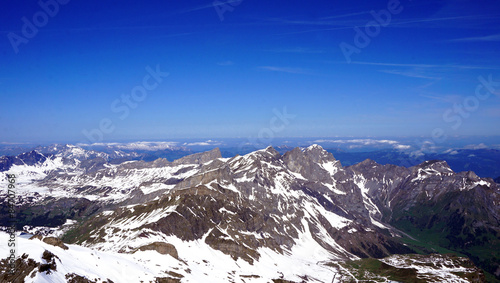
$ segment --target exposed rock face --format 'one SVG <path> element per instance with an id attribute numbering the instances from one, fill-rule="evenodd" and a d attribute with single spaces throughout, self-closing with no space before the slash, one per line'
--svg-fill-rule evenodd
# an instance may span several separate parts
<path id="1" fill-rule="evenodd" d="M 178 259 L 178 255 L 177 251 L 173 245 L 168 243 L 160 242 L 153 242 L 153 243 L 140 247 L 138 250 L 144 251 L 149 250 L 154 250 L 161 254 L 166 254 L 170 255 L 175 258 Z"/>
<path id="2" fill-rule="evenodd" d="M 39 265 L 38 272 L 47 274 L 51 274 L 53 272 L 57 270 L 57 266 L 56 259 L 60 259 L 58 257 L 51 252 L 47 250 L 45 250 L 42 255 L 42 259 L 46 262 Z"/>
<path id="3" fill-rule="evenodd" d="M 0 282 L 9 282 L 20 283 L 25 282 L 25 278 L 33 278 L 37 272 L 40 273 L 44 273 L 48 275 L 57 270 L 57 265 L 56 258 L 58 261 L 58 257 L 49 251 L 45 250 L 42 255 L 43 263 L 37 262 L 33 258 L 28 258 L 28 254 L 24 254 L 16 259 L 14 273 L 10 273 L 10 268 L 9 268 L 7 260 L 5 259 L 0 260 Z"/>
<path id="4" fill-rule="evenodd" d="M 172 162 L 174 165 L 187 164 L 202 164 L 213 160 L 217 158 L 221 158 L 221 154 L 219 148 L 215 148 L 207 152 L 198 153 L 186 156 L 176 160 Z"/>
<path id="5" fill-rule="evenodd" d="M 29 152 L 20 154 L 17 156 L 4 156 L 0 157 L 0 172 L 6 171 L 10 169 L 12 165 L 34 165 L 43 163 L 47 158 L 47 157 L 33 150 Z"/>
<path id="6" fill-rule="evenodd" d="M 34 270 L 40 266 L 41 264 L 30 258 L 29 259 L 27 254 L 23 254 L 23 255 L 17 258 L 15 263 L 16 268 L 14 273 L 10 273 L 10 269 L 9 264 L 7 259 L 0 259 L 0 282 L 6 282 L 21 283 L 25 282 L 25 278 L 30 276 Z"/>
<path id="7" fill-rule="evenodd" d="M 20 203 L 17 208 L 19 212 L 16 215 L 17 225 L 17 229 L 22 229 L 24 225 L 57 227 L 65 223 L 66 219 L 81 219 L 93 215 L 101 209 L 102 204 L 90 201 L 84 198 L 60 198 L 48 197 L 40 200 L 40 196 L 24 197 L 19 195 L 17 199 Z M 8 206 L 3 204 L 0 208 L 0 226 L 8 226 L 9 219 L 9 215 L 7 211 Z"/>
<path id="8" fill-rule="evenodd" d="M 454 173 L 446 162 L 433 160 L 408 168 L 391 165 L 381 165 L 369 159 L 352 166 L 344 167 L 331 154 L 316 145 L 305 148 L 296 148 L 282 155 L 271 147 L 228 159 L 222 159 L 219 149 L 184 157 L 171 163 L 162 158 L 151 162 L 131 161 L 116 165 L 104 164 L 103 169 L 52 173 L 37 183 L 70 194 L 75 198 L 45 199 L 26 204 L 26 210 L 39 212 L 43 204 L 51 212 L 50 216 L 62 222 L 67 218 L 87 219 L 63 237 L 65 241 L 101 249 L 128 253 L 146 250 L 155 250 L 182 260 L 184 256 L 172 240 L 204 244 L 231 257 L 252 264 L 261 259 L 268 250 L 281 254 L 291 254 L 293 249 L 306 240 L 318 254 L 328 254 L 330 259 L 343 260 L 371 257 L 380 258 L 395 254 L 417 252 L 417 247 L 399 241 L 406 233 L 426 239 L 443 238 L 442 242 L 433 244 L 462 252 L 493 273 L 498 267 L 498 254 L 492 252 L 491 257 L 479 258 L 479 254 L 486 249 L 500 250 L 499 186 L 490 179 L 483 179 L 471 172 Z M 71 214 L 63 213 L 65 208 L 71 208 Z"/>
<path id="9" fill-rule="evenodd" d="M 317 182 L 323 182 L 332 183 L 331 173 L 322 166 L 329 163 L 330 167 L 326 169 L 335 170 L 332 172 L 338 171 L 341 167 L 340 162 L 335 160 L 332 154 L 327 152 L 318 146 L 312 146 L 302 151 L 298 147 L 284 154 L 283 160 L 287 167 L 292 171 L 300 174 L 307 179 L 314 180 Z"/>
<path id="10" fill-rule="evenodd" d="M 97 228 L 86 234 L 71 240 L 100 247 L 101 237 L 114 230 L 113 235 L 135 233 L 144 237 L 156 233 L 175 236 L 185 241 L 194 241 L 204 238 L 204 242 L 213 248 L 251 263 L 260 257 L 259 248 L 266 247 L 281 253 L 293 248 L 300 234 L 307 233 L 324 249 L 335 257 L 346 259 L 356 257 L 381 257 L 396 253 L 405 253 L 413 251 L 392 238 L 387 231 L 372 223 L 369 212 L 376 209 L 365 204 L 367 198 L 353 180 L 353 172 L 342 168 L 338 160 L 318 146 L 302 149 L 296 148 L 282 156 L 271 147 L 224 161 L 217 159 L 218 151 L 210 152 L 203 157 L 197 156 L 189 162 L 209 161 L 199 165 L 197 172 L 185 178 L 159 200 L 134 207 L 133 211 L 127 208 L 119 208 L 111 214 L 93 219 L 84 226 Z M 130 230 L 114 223 L 146 217 L 160 210 L 171 211 L 153 222 L 144 224 Z M 120 251 L 130 251 L 128 247 L 119 247 Z M 373 212 L 374 217 L 381 218 L 381 213 Z M 99 227 L 97 223 L 109 223 Z M 353 234 L 358 235 L 353 242 Z"/>
<path id="11" fill-rule="evenodd" d="M 180 283 L 181 281 L 181 279 L 177 278 L 166 277 L 162 278 L 156 278 L 156 279 L 155 283 Z"/>
<path id="12" fill-rule="evenodd" d="M 37 239 L 42 241 L 48 244 L 59 247 L 65 250 L 68 250 L 68 248 L 64 243 L 63 241 L 58 238 L 54 237 L 44 237 L 40 235 L 33 235 L 30 239 L 30 240 Z"/>
<path id="13" fill-rule="evenodd" d="M 425 241 L 431 240 L 436 244 L 466 254 L 488 271 L 493 273 L 500 267 L 499 256 L 498 252 L 489 253 L 492 247 L 500 247 L 500 213 L 499 209 L 500 197 L 499 187 L 490 179 L 482 179 L 472 172 L 466 172 L 454 173 L 445 161 L 428 161 L 408 169 L 391 165 L 381 165 L 367 161 L 348 167 L 364 178 L 364 185 L 370 197 L 383 213 L 383 221 L 410 233 L 418 235 Z"/>
<path id="14" fill-rule="evenodd" d="M 69 248 L 63 243 L 63 241 L 57 238 L 53 237 L 44 237 L 42 241 L 48 244 L 59 247 L 66 250 Z"/>

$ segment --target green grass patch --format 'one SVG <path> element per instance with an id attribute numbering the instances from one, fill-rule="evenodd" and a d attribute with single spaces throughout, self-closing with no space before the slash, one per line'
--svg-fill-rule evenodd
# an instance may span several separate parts
<path id="1" fill-rule="evenodd" d="M 357 280 L 369 280 L 369 282 L 386 282 L 386 278 L 390 280 L 412 283 L 418 283 L 425 282 L 427 281 L 417 278 L 417 274 L 416 269 L 410 268 L 397 268 L 384 263 L 376 259 L 372 258 L 360 259 L 362 260 L 344 262 L 346 263 L 342 264 L 355 276 Z"/>

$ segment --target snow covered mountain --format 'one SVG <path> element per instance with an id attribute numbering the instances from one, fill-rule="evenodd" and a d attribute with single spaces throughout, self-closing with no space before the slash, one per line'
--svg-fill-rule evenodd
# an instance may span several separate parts
<path id="1" fill-rule="evenodd" d="M 151 162 L 132 160 L 116 164 L 109 162 L 109 155 L 68 147 L 46 154 L 33 151 L 17 157 L 0 159 L 0 170 L 18 176 L 18 228 L 51 236 L 59 236 L 69 246 L 68 250 L 48 245 L 44 241 L 20 239 L 20 255 L 27 254 L 18 261 L 22 266 L 34 266 L 23 278 L 30 282 L 69 282 L 72 277 L 88 280 L 75 282 L 126 282 L 113 271 L 122 263 L 133 263 L 130 272 L 134 282 L 311 282 L 347 282 L 369 277 L 390 280 L 401 278 L 438 282 L 483 282 L 484 274 L 474 263 L 491 273 L 500 276 L 498 251 L 500 247 L 499 186 L 491 179 L 480 178 L 471 172 L 454 173 L 444 161 L 429 161 L 410 168 L 377 164 L 369 159 L 347 168 L 317 144 L 304 148 L 296 148 L 281 155 L 271 147 L 233 158 L 222 158 L 219 149 L 191 155 L 171 162 L 161 158 Z M 91 261 L 97 261 L 93 273 L 74 267 L 74 259 L 84 255 Z M 473 260 L 449 255 L 410 255 L 416 253 L 428 254 L 436 251 L 443 252 L 454 251 Z M 54 261 L 57 266 L 49 272 L 40 272 L 40 265 Z M 111 264 L 96 260 L 94 256 L 113 259 Z M 7 216 L 1 213 L 0 224 L 6 226 Z"/>

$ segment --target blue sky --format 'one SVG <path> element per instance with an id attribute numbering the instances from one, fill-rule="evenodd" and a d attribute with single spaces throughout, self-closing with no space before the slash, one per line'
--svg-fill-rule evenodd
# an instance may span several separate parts
<path id="1" fill-rule="evenodd" d="M 167 140 L 171 138 L 199 138 L 256 137 L 260 134 L 274 137 L 397 136 L 430 136 L 437 130 L 442 135 L 500 135 L 500 4 L 496 1 L 313 1 L 272 1 L 246 0 L 229 2 L 195 1 L 32 1 L 4 0 L 0 19 L 0 142 L 78 142 L 136 140 Z M 392 16 L 376 22 L 372 12 Z M 357 51 L 347 56 L 340 46 L 349 46 Z M 368 44 L 355 44 L 359 38 L 369 38 Z M 155 69 L 163 75 L 155 79 L 151 74 Z M 279 116 L 286 110 L 290 118 L 282 120 Z M 128 104 L 123 101 L 122 95 L 129 96 Z M 483 85 L 490 80 L 489 89 Z"/>

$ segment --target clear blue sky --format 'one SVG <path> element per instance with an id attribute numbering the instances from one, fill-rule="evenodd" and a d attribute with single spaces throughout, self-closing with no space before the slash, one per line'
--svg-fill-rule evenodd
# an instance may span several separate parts
<path id="1" fill-rule="evenodd" d="M 210 1 L 62 1 L 40 1 L 49 4 L 45 10 L 35 1 L 3 0 L 0 21 L 0 142 L 85 141 L 84 130 L 99 141 L 99 124 L 104 122 L 103 142 L 130 139 L 206 138 L 255 136 L 264 129 L 271 129 L 274 136 L 428 136 L 438 127 L 449 135 L 500 135 L 500 83 L 490 95 L 483 86 L 478 97 L 475 93 L 481 76 L 500 82 L 500 2 L 496 1 L 394 1 L 274 1 L 246 0 L 215 5 Z M 379 19 L 384 26 L 372 26 L 368 44 L 356 44 L 356 26 L 364 33 L 367 25 L 374 20 L 371 10 L 384 15 L 391 14 L 391 19 Z M 122 95 L 142 94 L 144 77 L 149 87 L 143 100 L 128 105 L 120 100 Z M 159 82 L 148 76 L 148 67 L 170 73 Z M 285 126 L 272 109 L 283 111 L 284 106 L 293 119 Z M 350 64 L 341 48 L 342 44 L 357 49 L 350 56 Z M 453 107 L 468 102 L 469 108 L 461 112 Z M 33 23 L 37 32 L 28 28 Z"/>

